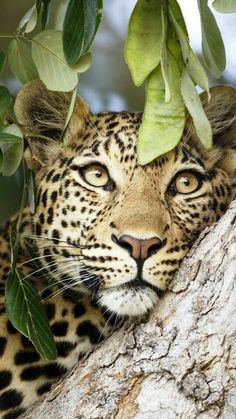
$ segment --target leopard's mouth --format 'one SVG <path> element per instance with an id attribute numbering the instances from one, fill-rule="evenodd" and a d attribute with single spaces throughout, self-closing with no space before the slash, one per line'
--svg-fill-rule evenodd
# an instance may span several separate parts
<path id="1" fill-rule="evenodd" d="M 122 285 L 124 287 L 126 287 L 130 289 L 143 290 L 141 289 L 149 288 L 154 291 L 157 295 L 158 297 L 162 297 L 164 293 L 164 291 L 158 287 L 155 286 L 142 278 L 137 276 L 136 278 Z"/>
<path id="2" fill-rule="evenodd" d="M 144 315 L 151 311 L 159 300 L 159 297 L 164 293 L 161 290 L 144 281 L 140 281 L 139 279 L 135 279 L 125 284 L 100 291 L 97 296 L 97 301 L 99 305 L 103 308 L 107 309 L 121 317 L 127 316 L 131 317 L 135 317 Z"/>
<path id="3" fill-rule="evenodd" d="M 135 278 L 121 284 L 106 288 L 101 287 L 101 279 L 99 276 L 90 274 L 90 280 L 85 282 L 85 285 L 89 292 L 93 293 L 93 298 L 97 301 L 98 305 L 104 309 L 109 311 L 120 317 L 135 317 L 143 315 L 151 311 L 159 299 L 164 293 L 164 291 L 145 280 L 141 275 L 137 275 Z M 80 273 L 85 277 L 89 275 L 89 270 L 84 269 Z"/>

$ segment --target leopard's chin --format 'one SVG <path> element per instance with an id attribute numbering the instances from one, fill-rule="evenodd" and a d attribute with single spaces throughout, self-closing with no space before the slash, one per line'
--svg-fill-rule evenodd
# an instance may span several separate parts
<path id="1" fill-rule="evenodd" d="M 121 287 L 113 288 L 101 291 L 98 298 L 98 304 L 104 308 L 116 314 L 121 317 L 127 316 L 130 317 L 136 317 L 141 316 L 147 313 L 154 308 L 157 303 L 159 299 L 157 293 L 153 290 L 147 287 L 138 287 L 132 288 L 123 286 Z"/>

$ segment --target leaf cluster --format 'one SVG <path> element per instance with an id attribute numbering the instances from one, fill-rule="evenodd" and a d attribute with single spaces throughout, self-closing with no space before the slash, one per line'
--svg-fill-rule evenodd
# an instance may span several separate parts
<path id="1" fill-rule="evenodd" d="M 212 133 L 210 124 L 206 116 L 196 89 L 196 85 L 209 93 L 207 76 L 203 67 L 190 45 L 185 22 L 177 0 L 138 0 L 130 18 L 128 34 L 125 46 L 125 57 L 135 85 L 139 86 L 146 80 L 146 99 L 143 119 L 139 134 L 138 151 L 138 159 L 140 164 L 146 164 L 161 155 L 173 149 L 178 143 L 182 135 L 185 123 L 185 107 L 192 117 L 196 132 L 200 140 L 208 150 L 212 144 Z M 198 0 L 198 5 L 202 30 L 202 49 L 204 64 L 215 78 L 219 78 L 225 67 L 225 53 L 224 46 L 220 32 L 207 0 Z M 215 0 L 212 5 L 217 9 L 223 11 L 236 11 L 236 1 Z"/>
<path id="2" fill-rule="evenodd" d="M 74 0 L 69 0 L 63 20 L 63 27 L 61 31 L 47 27 L 49 21 L 51 8 L 51 0 L 35 0 L 34 4 L 21 20 L 15 33 L 6 37 L 12 38 L 7 51 L 7 60 L 10 68 L 15 77 L 23 84 L 33 79 L 40 78 L 49 90 L 60 91 L 69 91 L 76 90 L 80 74 L 88 69 L 91 64 L 91 57 L 90 48 L 95 35 L 101 22 L 103 5 L 102 0 L 96 0 L 89 2 L 82 0 L 78 3 Z M 0 85 L 0 172 L 4 175 L 12 175 L 17 169 L 22 158 L 23 148 L 23 132 L 13 124 L 14 118 L 12 112 L 13 98 L 6 87 Z M 0 73 L 6 61 L 4 52 L 0 50 Z M 74 96 L 68 114 L 67 122 L 69 121 L 74 105 Z M 9 113 L 12 115 L 9 122 Z"/>

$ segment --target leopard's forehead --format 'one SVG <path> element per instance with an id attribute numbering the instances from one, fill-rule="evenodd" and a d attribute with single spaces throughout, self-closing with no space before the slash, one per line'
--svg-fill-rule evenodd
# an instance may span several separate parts
<path id="1" fill-rule="evenodd" d="M 79 144 L 77 150 L 81 154 L 86 155 L 86 150 L 89 149 L 91 154 L 98 156 L 102 152 L 119 157 L 125 153 L 135 155 L 139 129 L 141 122 L 142 114 L 123 112 L 118 113 L 108 112 L 95 115 L 92 115 L 90 119 L 86 121 L 84 132 L 82 138 L 79 138 Z"/>
<path id="2" fill-rule="evenodd" d="M 108 168 L 117 164 L 121 170 L 122 168 L 130 173 L 133 169 L 141 169 L 140 172 L 146 172 L 150 173 L 158 168 L 160 173 L 166 170 L 171 170 L 170 164 L 173 169 L 179 165 L 183 165 L 187 168 L 191 165 L 200 166 L 204 168 L 205 164 L 201 146 L 187 135 L 184 133 L 181 141 L 175 149 L 165 155 L 163 155 L 147 165 L 142 166 L 138 165 L 137 146 L 140 126 L 142 121 L 142 113 L 120 112 L 104 112 L 92 116 L 85 123 L 85 127 L 83 133 L 79 135 L 74 144 L 70 146 L 73 150 L 72 156 L 79 156 L 84 159 L 84 163 L 91 160 L 97 161 L 99 159 L 104 161 L 104 163 Z M 156 137 L 153 141 L 153 148 L 159 139 Z"/>

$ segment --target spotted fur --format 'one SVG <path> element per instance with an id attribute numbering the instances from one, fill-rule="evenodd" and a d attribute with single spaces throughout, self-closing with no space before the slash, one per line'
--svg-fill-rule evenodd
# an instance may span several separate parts
<path id="1" fill-rule="evenodd" d="M 15 418 L 44 393 L 50 389 L 51 385 L 75 365 L 81 356 L 110 333 L 124 318 L 141 316 L 153 309 L 170 282 L 180 263 L 195 239 L 205 227 L 215 222 L 226 209 L 233 196 L 233 175 L 236 165 L 236 127 L 235 120 L 236 96 L 234 88 L 220 87 L 213 89 L 211 102 L 207 104 L 204 94 L 202 100 L 213 126 L 214 138 L 214 148 L 208 152 L 200 145 L 189 118 L 180 145 L 172 151 L 146 166 L 137 165 L 136 146 L 141 115 L 127 112 L 92 115 L 80 98 L 77 102 L 70 125 L 66 132 L 63 148 L 58 141 L 64 126 L 70 95 L 46 91 L 41 82 L 35 81 L 23 88 L 18 96 L 15 109 L 17 118 L 25 132 L 27 143 L 25 158 L 29 167 L 34 171 L 36 187 L 36 212 L 31 216 L 29 209 L 25 210 L 22 225 L 21 245 L 18 263 L 25 275 L 29 275 L 41 294 L 55 338 L 58 354 L 57 362 L 48 362 L 40 358 L 30 341 L 16 331 L 7 318 L 4 306 L 4 285 L 10 264 L 8 228 L 3 229 L 0 241 L 0 276 L 1 280 L 0 333 L 0 417 L 6 419 Z M 104 168 L 108 176 L 107 183 L 99 187 L 88 184 L 84 176 L 84 169 L 92 164 Z M 191 173 L 197 183 L 197 188 L 191 193 L 183 194 L 176 190 L 176 177 L 185 172 Z M 36 259 L 30 261 L 24 242 L 29 239 Z M 43 141 L 37 138 L 38 134 L 45 137 Z"/>

